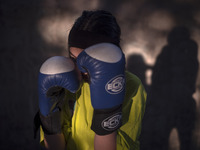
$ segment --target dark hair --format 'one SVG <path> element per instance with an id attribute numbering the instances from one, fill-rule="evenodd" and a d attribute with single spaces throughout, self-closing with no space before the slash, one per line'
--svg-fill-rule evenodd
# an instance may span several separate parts
<path id="1" fill-rule="evenodd" d="M 118 46 L 120 46 L 120 42 L 121 30 L 116 20 L 116 19 L 110 12 L 103 10 L 88 11 L 84 10 L 79 18 L 77 18 L 70 32 L 68 41 L 69 47 L 72 46 L 82 48 L 86 48 L 94 44 L 100 43 L 103 42 L 107 42 L 112 43 Z"/>

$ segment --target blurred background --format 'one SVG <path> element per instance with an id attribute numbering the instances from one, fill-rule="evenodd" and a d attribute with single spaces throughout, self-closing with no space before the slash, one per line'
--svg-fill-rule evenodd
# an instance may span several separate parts
<path id="1" fill-rule="evenodd" d="M 1 98 L 0 105 L 0 150 L 29 150 L 42 149 L 39 145 L 39 135 L 35 140 L 33 137 L 33 119 L 35 114 L 38 110 L 37 85 L 37 77 L 40 66 L 47 58 L 57 55 L 67 55 L 67 43 L 68 33 L 75 19 L 79 16 L 83 10 L 102 9 L 108 10 L 115 15 L 121 28 L 122 33 L 121 42 L 122 49 L 126 55 L 128 70 L 140 77 L 147 91 L 148 95 L 146 111 L 144 119 L 141 137 L 141 150 L 200 150 L 200 69 L 199 65 L 200 57 L 200 1 L 196 0 L 128 0 L 121 1 L 119 0 L 112 1 L 106 0 L 18 0 L 0 0 L 0 70 L 0 93 Z"/>

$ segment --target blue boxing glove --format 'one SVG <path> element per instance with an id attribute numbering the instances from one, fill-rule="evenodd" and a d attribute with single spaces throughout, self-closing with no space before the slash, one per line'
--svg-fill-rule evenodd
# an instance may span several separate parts
<path id="1" fill-rule="evenodd" d="M 122 116 L 121 109 L 125 94 L 125 57 L 121 49 L 114 44 L 106 43 L 102 43 L 91 46 L 80 53 L 77 59 L 77 64 L 79 69 L 84 73 L 89 73 L 89 79 L 91 98 L 91 102 L 94 109 L 93 118 L 91 128 L 96 134 L 101 135 L 105 135 L 109 134 L 118 129 L 121 125 L 121 120 Z"/>
<path id="2" fill-rule="evenodd" d="M 64 101 L 65 95 L 65 90 L 67 90 L 74 93 L 75 92 L 79 89 L 80 83 L 78 77 L 78 75 L 76 71 L 74 62 L 69 58 L 67 58 L 63 56 L 55 56 L 46 60 L 42 65 L 40 69 L 39 76 L 38 84 L 39 96 L 39 101 L 40 117 L 41 123 L 44 133 L 49 134 L 53 134 L 60 133 L 61 131 L 61 112 L 62 102 Z"/>

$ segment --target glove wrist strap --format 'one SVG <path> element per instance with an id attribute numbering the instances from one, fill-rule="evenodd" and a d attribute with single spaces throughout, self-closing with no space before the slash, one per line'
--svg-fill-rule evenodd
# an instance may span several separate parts
<path id="1" fill-rule="evenodd" d="M 114 107 L 110 109 L 105 109 L 101 110 L 97 109 L 94 109 L 93 118 L 91 128 L 96 134 L 101 135 L 105 135 L 109 134 L 113 132 L 119 128 L 121 128 L 120 127 L 122 123 L 121 118 L 122 120 L 122 105 L 120 105 L 115 107 Z"/>

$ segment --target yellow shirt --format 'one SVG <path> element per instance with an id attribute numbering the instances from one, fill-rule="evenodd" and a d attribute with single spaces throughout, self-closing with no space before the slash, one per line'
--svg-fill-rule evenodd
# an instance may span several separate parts
<path id="1" fill-rule="evenodd" d="M 93 112 L 93 108 L 91 104 L 90 95 L 90 89 L 88 83 L 83 83 L 82 88 L 75 94 L 71 94 L 69 93 L 65 96 L 68 98 L 72 98 L 76 99 L 75 110 L 72 118 L 71 118 L 67 99 L 63 106 L 62 116 L 64 120 L 63 121 L 63 126 L 62 130 L 64 134 L 67 145 L 67 150 L 94 150 L 94 137 L 95 133 L 90 129 L 92 121 Z M 134 75 L 126 71 L 126 92 L 122 107 L 122 126 L 117 131 L 117 150 L 139 150 L 140 145 L 139 141 L 139 137 L 141 132 L 142 119 L 145 111 L 146 99 L 146 93 L 144 88 L 140 80 Z M 40 137 L 40 141 L 43 142 L 44 136 L 41 128 Z"/>

